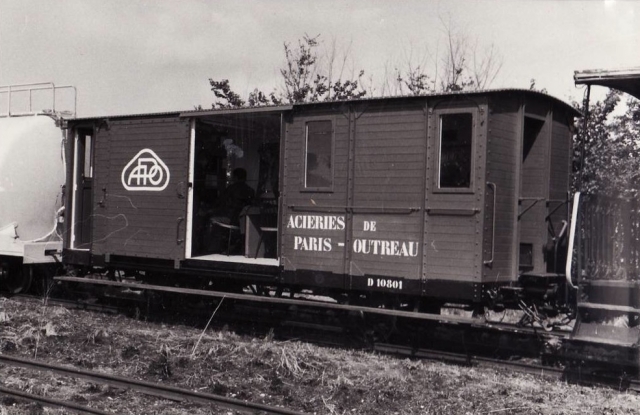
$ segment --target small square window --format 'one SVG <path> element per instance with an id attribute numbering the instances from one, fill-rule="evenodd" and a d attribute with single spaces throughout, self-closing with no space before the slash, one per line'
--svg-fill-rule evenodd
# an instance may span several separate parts
<path id="1" fill-rule="evenodd" d="M 440 150 L 438 182 L 438 188 L 471 188 L 472 160 L 472 137 L 473 115 L 470 113 L 458 113 L 456 114 L 444 114 L 440 116 Z"/>
<path id="2" fill-rule="evenodd" d="M 527 243 L 521 243 L 519 253 L 519 269 L 528 269 L 533 268 L 533 244 Z"/>
<path id="3" fill-rule="evenodd" d="M 306 128 L 305 180 L 304 185 L 305 188 L 331 188 L 333 179 L 332 160 L 333 137 L 331 121 L 315 121 L 307 123 Z"/>

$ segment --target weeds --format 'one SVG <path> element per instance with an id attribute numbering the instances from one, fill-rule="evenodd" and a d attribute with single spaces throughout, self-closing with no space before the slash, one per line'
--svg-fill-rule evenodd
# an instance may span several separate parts
<path id="1" fill-rule="evenodd" d="M 577 413 L 577 407 L 585 413 L 635 414 L 640 406 L 640 397 L 552 382 L 533 376 L 523 376 L 504 371 L 483 370 L 423 361 L 396 358 L 364 352 L 331 349 L 300 342 L 276 341 L 272 332 L 263 338 L 240 335 L 226 329 L 216 332 L 197 330 L 181 326 L 168 326 L 86 312 L 71 312 L 48 305 L 46 310 L 12 301 L 4 301 L 0 304 L 9 321 L 0 322 L 0 346 L 2 353 L 30 355 L 38 342 L 40 359 L 152 381 L 160 379 L 168 384 L 254 401 L 280 405 L 310 413 L 325 414 L 435 414 L 446 413 L 465 414 L 542 413 L 552 415 Z M 117 389 L 99 388 L 80 382 L 61 383 L 55 375 L 44 375 L 32 381 L 23 369 L 0 367 L 0 379 L 5 386 L 15 385 L 19 389 L 45 393 L 51 396 L 96 402 L 115 413 L 149 413 L 178 414 L 186 412 L 173 402 L 148 403 Z M 190 408 L 187 413 L 205 414 L 205 410 Z M 13 409 L 0 400 L 0 411 L 7 408 L 13 414 Z M 26 405 L 18 404 L 20 415 L 27 413 Z"/>
<path id="2" fill-rule="evenodd" d="M 298 359 L 298 355 L 293 351 L 288 349 L 289 348 L 281 347 L 280 360 L 278 368 L 283 370 L 285 374 L 287 374 L 295 379 L 301 377 L 306 371 L 301 367 L 301 363 Z"/>
<path id="3" fill-rule="evenodd" d="M 224 295 L 213 312 L 210 318 L 202 332 L 199 337 L 198 340 L 194 346 L 191 355 L 192 359 L 194 356 L 196 351 L 199 344 L 201 340 L 208 328 L 216 313 L 222 304 L 225 298 L 225 296 Z"/>
<path id="4" fill-rule="evenodd" d="M 50 284 L 45 291 L 43 295 L 42 304 L 42 311 L 40 321 L 40 327 L 46 326 L 49 322 L 48 320 L 45 324 L 45 312 L 47 309 L 48 301 L 52 290 L 54 286 Z M 40 341 L 40 330 L 38 330 L 35 344 L 34 353 L 34 358 L 37 358 L 38 348 Z"/>
<path id="5" fill-rule="evenodd" d="M 93 330 L 86 336 L 86 341 L 91 344 L 97 344 L 102 343 L 107 339 L 110 337 L 109 331 L 105 328 L 98 328 Z"/>

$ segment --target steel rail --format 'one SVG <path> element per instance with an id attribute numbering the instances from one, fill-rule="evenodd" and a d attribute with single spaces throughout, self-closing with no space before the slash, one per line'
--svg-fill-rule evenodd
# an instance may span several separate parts
<path id="1" fill-rule="evenodd" d="M 266 414 L 281 415 L 303 415 L 303 413 L 283 408 L 245 401 L 207 393 L 193 391 L 186 389 L 117 376 L 68 367 L 56 365 L 4 355 L 0 355 L 0 363 L 29 369 L 52 372 L 60 375 L 108 385 L 124 389 L 132 389 L 153 396 L 179 401 L 191 401 L 206 405 L 213 404 L 217 406 L 248 413 L 259 411 Z"/>
<path id="2" fill-rule="evenodd" d="M 376 314 L 416 319 L 450 323 L 454 324 L 485 325 L 476 319 L 464 317 L 422 313 L 408 311 L 367 307 L 319 301 L 261 296 L 226 292 L 165 286 L 134 283 L 124 283 L 115 281 L 64 276 L 66 277 L 54 277 L 54 281 L 122 287 L 137 290 L 146 290 L 220 298 L 232 299 L 245 301 L 278 304 L 325 308 L 338 310 L 360 312 L 368 314 Z"/>
<path id="3" fill-rule="evenodd" d="M 123 308 L 104 304 L 96 304 L 85 301 L 50 297 L 45 299 L 41 296 L 37 296 L 33 295 L 20 293 L 12 296 L 11 298 L 23 301 L 35 302 L 42 306 L 57 306 L 71 309 L 72 308 L 80 310 L 92 311 L 115 314 L 121 312 Z"/>
<path id="4" fill-rule="evenodd" d="M 510 323 L 505 323 L 500 321 L 438 314 L 428 314 L 388 309 L 378 309 L 370 307 L 352 306 L 312 300 L 266 297 L 247 294 L 238 294 L 210 291 L 127 283 L 119 283 L 112 281 L 104 281 L 108 286 L 115 285 L 128 288 L 148 287 L 152 291 L 159 287 L 168 288 L 162 291 L 174 292 L 178 294 L 185 290 L 191 295 L 194 290 L 198 294 L 207 296 L 207 293 L 214 293 L 213 297 L 223 296 L 227 298 L 243 300 L 250 302 L 266 302 L 280 304 L 291 304 L 308 306 L 314 308 L 321 308 L 326 305 L 330 307 L 335 306 L 353 308 L 374 314 L 389 314 L 398 316 L 437 321 L 456 325 L 466 323 L 472 327 L 488 329 L 499 332 L 546 337 L 547 338 L 564 338 L 571 334 L 571 330 L 559 327 L 551 331 L 547 331 L 540 327 L 520 326 Z M 124 307 L 71 299 L 49 297 L 43 305 L 58 306 L 98 312 L 119 313 Z M 30 301 L 43 302 L 42 297 L 26 294 L 16 294 L 13 298 Z M 299 326 L 306 325 L 311 328 L 316 324 L 285 320 L 280 323 L 284 325 Z M 325 325 L 317 325 L 325 330 L 340 332 L 345 329 L 336 327 L 330 328 Z M 101 280 L 89 279 L 88 284 L 99 284 Z M 63 282 L 75 277 L 55 277 Z M 125 298 L 113 297 L 119 299 L 140 301 L 136 298 Z M 251 315 L 251 321 L 255 321 L 256 315 Z M 86 280 L 84 277 L 79 280 Z"/>
<path id="5" fill-rule="evenodd" d="M 592 374 L 580 367 L 572 367 L 562 368 L 529 363 L 521 361 L 509 361 L 502 359 L 496 359 L 470 353 L 458 353 L 404 346 L 395 344 L 375 343 L 373 349 L 379 352 L 390 354 L 398 354 L 415 358 L 444 361 L 458 364 L 475 365 L 486 367 L 500 367 L 524 373 L 542 376 L 558 380 L 568 380 L 580 384 L 605 386 L 632 391 L 640 392 L 640 380 L 625 376 Z M 471 328 L 480 328 L 484 327 L 499 332 L 505 332 L 517 335 L 526 335 L 563 338 L 567 336 L 570 331 L 562 330 L 550 332 L 527 327 L 514 327 L 509 324 L 492 321 L 487 321 L 485 326 L 475 318 Z M 284 320 L 280 322 L 283 326 L 303 326 L 309 329 L 326 329 L 332 327 L 310 323 Z M 305 300 L 304 305 L 319 306 L 325 303 L 321 303 Z M 275 298 L 262 297 L 252 297 L 258 299 L 279 300 Z M 333 346 L 341 344 L 336 342 Z M 123 284 L 129 286 L 132 284 Z"/>
<path id="6" fill-rule="evenodd" d="M 374 344 L 374 350 L 384 353 L 406 355 L 422 359 L 446 361 L 465 364 L 479 364 L 488 365 L 492 367 L 504 367 L 517 370 L 525 373 L 562 378 L 565 373 L 565 369 L 557 367 L 547 366 L 522 362 L 511 361 L 489 358 L 476 355 L 450 352 L 427 349 L 419 349 L 403 346 L 381 343 Z"/>
<path id="7" fill-rule="evenodd" d="M 63 282 L 72 282 L 93 285 L 109 286 L 137 290 L 144 290 L 218 298 L 223 298 L 256 303 L 264 303 L 280 305 L 290 305 L 314 308 L 332 309 L 365 314 L 371 314 L 413 319 L 455 325 L 472 327 L 516 334 L 529 334 L 547 337 L 563 337 L 569 335 L 569 331 L 558 329 L 547 332 L 541 328 L 531 327 L 521 327 L 510 324 L 476 318 L 453 315 L 424 313 L 409 311 L 343 304 L 324 301 L 295 298 L 271 297 L 248 294 L 176 287 L 106 280 L 101 279 L 72 277 L 63 276 L 61 277 L 54 277 L 54 281 Z"/>
<path id="8" fill-rule="evenodd" d="M 619 390 L 632 391 L 640 394 L 640 379 L 606 374 L 583 373 L 580 367 L 556 367 L 518 361 L 511 361 L 486 357 L 475 355 L 428 349 L 422 349 L 383 343 L 375 343 L 373 349 L 381 353 L 401 355 L 422 359 L 433 360 L 466 365 L 474 365 L 491 368 L 503 368 L 513 370 L 517 372 L 534 375 L 550 379 L 573 382 L 581 385 L 614 387 Z"/>
<path id="9" fill-rule="evenodd" d="M 39 403 L 45 406 L 50 406 L 73 410 L 73 411 L 84 414 L 107 415 L 115 415 L 111 412 L 108 412 L 98 409 L 80 405 L 71 402 L 59 400 L 29 393 L 0 386 L 0 395 L 4 395 Z"/>

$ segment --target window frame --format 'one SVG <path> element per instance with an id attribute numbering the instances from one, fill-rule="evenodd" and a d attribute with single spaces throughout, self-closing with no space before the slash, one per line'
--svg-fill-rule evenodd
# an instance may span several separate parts
<path id="1" fill-rule="evenodd" d="M 84 141 L 83 145 L 84 149 L 84 165 L 82 171 L 82 177 L 86 179 L 92 179 L 94 175 L 94 152 L 95 138 L 93 133 L 86 130 L 80 130 L 84 132 L 80 136 Z"/>
<path id="2" fill-rule="evenodd" d="M 334 193 L 335 175 L 335 129 L 335 117 L 320 117 L 318 118 L 307 119 L 304 121 L 303 132 L 302 163 L 302 173 L 300 178 L 301 192 L 328 193 Z M 307 167 L 308 141 L 309 124 L 316 122 L 330 122 L 331 126 L 331 133 L 330 137 L 331 143 L 331 182 L 330 186 L 314 187 L 307 187 L 306 183 L 308 174 Z"/>
<path id="3" fill-rule="evenodd" d="M 442 109 L 434 111 L 435 127 L 434 125 L 437 155 L 436 153 L 433 180 L 433 193 L 468 194 L 475 194 L 475 178 L 477 162 L 477 142 L 478 138 L 477 123 L 478 112 L 476 108 L 451 108 L 449 109 Z M 471 128 L 470 181 L 468 187 L 440 187 L 441 160 L 442 154 L 442 117 L 445 115 L 456 115 L 459 114 L 471 114 Z"/>

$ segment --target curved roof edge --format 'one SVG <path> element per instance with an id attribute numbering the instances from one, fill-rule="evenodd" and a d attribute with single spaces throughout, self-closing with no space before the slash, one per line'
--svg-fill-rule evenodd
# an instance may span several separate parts
<path id="1" fill-rule="evenodd" d="M 356 99 L 324 101 L 311 102 L 292 104 L 296 107 L 334 103 L 343 103 L 364 102 L 388 100 L 431 98 L 454 96 L 464 96 L 503 93 L 513 93 L 535 95 L 550 99 L 563 106 L 578 117 L 582 116 L 581 112 L 568 103 L 560 99 L 546 93 L 534 90 L 518 88 L 500 88 L 496 89 L 473 90 L 450 92 L 444 92 L 414 95 L 404 95 L 377 97 L 364 97 Z"/>
<path id="2" fill-rule="evenodd" d="M 566 102 L 548 94 L 538 91 L 526 89 L 510 88 L 504 88 L 502 89 L 492 89 L 465 91 L 432 93 L 428 94 L 414 95 L 404 95 L 373 97 L 364 97 L 356 99 L 350 99 L 299 103 L 280 105 L 270 105 L 250 107 L 209 109 L 178 111 L 157 112 L 149 113 L 137 113 L 113 115 L 102 115 L 98 116 L 78 118 L 67 120 L 74 123 L 85 121 L 99 119 L 115 119 L 129 117 L 167 116 L 194 117 L 217 115 L 225 115 L 249 113 L 264 113 L 264 114 L 289 111 L 295 108 L 301 108 L 311 106 L 354 103 L 363 102 L 405 100 L 453 97 L 460 97 L 504 93 L 514 93 L 540 96 L 553 101 L 561 105 L 578 117 L 583 115 L 571 105 Z"/>

